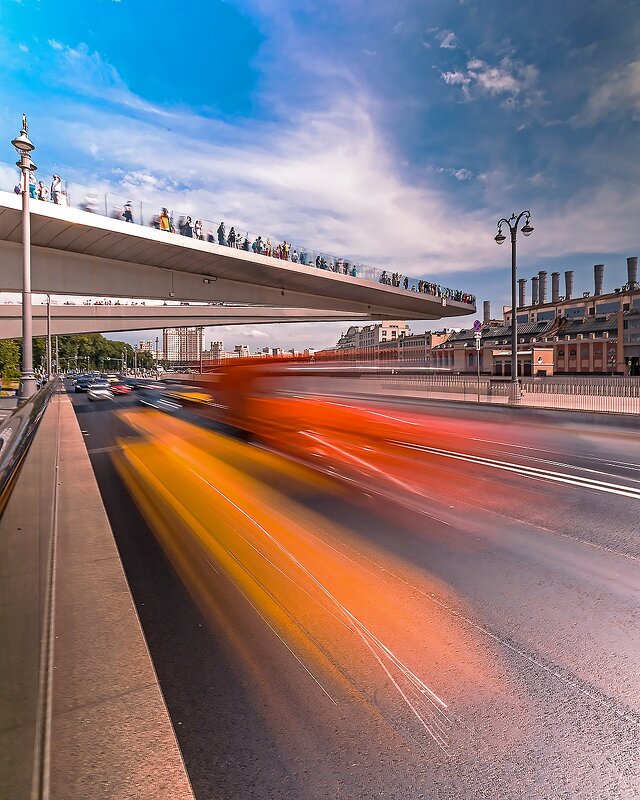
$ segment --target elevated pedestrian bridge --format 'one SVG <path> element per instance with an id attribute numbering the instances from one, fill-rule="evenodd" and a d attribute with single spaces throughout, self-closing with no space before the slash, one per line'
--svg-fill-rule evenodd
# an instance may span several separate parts
<path id="1" fill-rule="evenodd" d="M 33 200 L 31 205 L 32 271 L 32 291 L 38 293 L 214 302 L 227 302 L 287 308 L 333 311 L 373 319 L 438 319 L 474 313 L 475 304 L 396 287 L 382 283 L 224 246 L 71 208 Z M 2 291 L 22 290 L 22 253 L 21 196 L 0 191 L 0 261 L 2 265 Z"/>
<path id="2" fill-rule="evenodd" d="M 366 319 L 366 315 L 347 312 L 302 308 L 298 309 L 241 305 L 231 306 L 209 305 L 171 306 L 155 305 L 57 305 L 51 304 L 50 309 L 50 331 L 52 335 L 60 335 L 152 330 L 169 327 L 205 327 L 219 325 L 237 325 L 291 322 L 321 322 Z M 0 304 L 0 339 L 20 337 L 22 332 L 22 308 L 20 304 Z M 47 332 L 47 305 L 37 304 L 33 306 L 33 336 L 45 336 Z"/>

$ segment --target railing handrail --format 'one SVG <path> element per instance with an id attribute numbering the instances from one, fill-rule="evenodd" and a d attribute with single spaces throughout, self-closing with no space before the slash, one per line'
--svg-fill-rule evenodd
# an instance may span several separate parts
<path id="1" fill-rule="evenodd" d="M 58 384 L 58 378 L 53 378 L 34 395 L 23 402 L 8 416 L 0 424 L 0 514 L 4 510 L 13 486 L 17 477 L 20 466 L 37 430 L 42 417 Z"/>

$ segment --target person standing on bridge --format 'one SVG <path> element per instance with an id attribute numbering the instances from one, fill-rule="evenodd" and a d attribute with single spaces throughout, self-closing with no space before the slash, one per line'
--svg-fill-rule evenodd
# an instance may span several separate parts
<path id="1" fill-rule="evenodd" d="M 185 220 L 179 224 L 180 232 L 182 235 L 191 238 L 193 237 L 193 233 L 192 220 L 190 216 L 187 216 Z"/>
<path id="2" fill-rule="evenodd" d="M 49 191 L 42 180 L 38 184 L 37 195 L 39 200 L 46 202 L 48 199 Z"/>
<path id="3" fill-rule="evenodd" d="M 201 240 L 203 239 L 203 224 L 201 220 L 196 220 L 194 224 L 193 232 L 196 239 Z"/>
<path id="4" fill-rule="evenodd" d="M 165 231 L 170 231 L 170 220 L 167 208 L 162 208 L 159 219 L 159 229 Z"/>
<path id="5" fill-rule="evenodd" d="M 235 230 L 234 226 L 232 226 L 229 232 L 227 243 L 228 246 L 234 248 L 236 247 L 236 243 L 237 239 Z"/>
<path id="6" fill-rule="evenodd" d="M 60 204 L 60 197 L 62 190 L 62 183 L 61 178 L 57 175 L 53 175 L 50 191 L 51 199 L 54 204 Z"/>
<path id="7" fill-rule="evenodd" d="M 226 245 L 226 233 L 225 226 L 222 220 L 217 230 L 218 241 L 219 245 Z"/>
<path id="8" fill-rule="evenodd" d="M 125 203 L 123 211 L 123 218 L 125 222 L 132 223 L 134 222 L 132 212 L 132 203 L 130 200 Z"/>

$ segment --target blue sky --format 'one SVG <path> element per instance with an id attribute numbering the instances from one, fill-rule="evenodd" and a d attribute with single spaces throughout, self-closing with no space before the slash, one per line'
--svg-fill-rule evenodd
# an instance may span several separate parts
<path id="1" fill-rule="evenodd" d="M 497 217 L 531 207 L 536 232 L 520 245 L 520 274 L 528 277 L 539 269 L 576 269 L 576 290 L 591 289 L 593 263 L 605 261 L 607 289 L 624 283 L 625 256 L 638 254 L 640 90 L 640 7 L 636 0 L 547 0 L 505 7 L 489 0 L 399 0 L 395 2 L 250 0 L 195 2 L 181 5 L 157 0 L 1 0 L 0 13 L 0 162 L 14 162 L 9 140 L 17 133 L 21 112 L 27 111 L 40 174 L 56 171 L 72 182 L 108 189 L 260 233 L 269 234 L 466 289 L 492 301 L 495 314 L 509 299 L 509 251 L 492 243 Z M 337 325 L 267 328 L 259 343 L 326 345 L 335 339 Z M 242 338 L 240 331 L 224 333 L 229 345 Z"/>

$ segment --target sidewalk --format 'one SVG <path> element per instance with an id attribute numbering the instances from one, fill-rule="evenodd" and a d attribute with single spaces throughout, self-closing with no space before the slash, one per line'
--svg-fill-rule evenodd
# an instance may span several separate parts
<path id="1" fill-rule="evenodd" d="M 107 797 L 119 800 L 159 799 L 194 800 L 191 787 L 128 585 L 75 412 L 65 392 L 53 399 L 46 415 L 58 420 L 60 443 L 58 486 L 55 597 L 55 630 L 53 704 L 51 724 L 51 799 L 80 800 L 90 797 Z"/>

